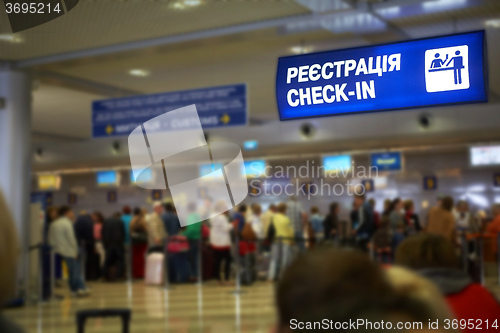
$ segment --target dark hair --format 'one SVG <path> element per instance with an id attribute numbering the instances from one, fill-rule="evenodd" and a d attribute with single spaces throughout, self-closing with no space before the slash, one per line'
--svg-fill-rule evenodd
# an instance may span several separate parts
<path id="1" fill-rule="evenodd" d="M 405 211 L 409 211 L 412 208 L 414 208 L 414 202 L 410 199 L 409 199 L 404 202 L 404 207 Z"/>
<path id="2" fill-rule="evenodd" d="M 353 315 L 357 314 L 349 311 L 357 307 L 364 307 L 364 303 L 371 301 L 375 304 L 380 304 L 382 297 L 395 294 L 381 268 L 366 255 L 360 252 L 317 247 L 298 257 L 285 271 L 277 287 L 276 296 L 276 302 L 278 309 L 279 322 L 281 327 L 288 326 L 292 319 L 299 321 L 320 321 L 324 318 L 335 320 L 348 314 Z"/>
<path id="3" fill-rule="evenodd" d="M 314 206 L 310 209 L 311 214 L 315 214 L 319 213 L 319 211 L 318 207 Z"/>
<path id="4" fill-rule="evenodd" d="M 363 200 L 363 202 L 366 198 L 365 194 L 363 193 L 361 194 L 354 194 L 354 196 L 358 198 Z"/>
<path id="5" fill-rule="evenodd" d="M 442 199 L 441 207 L 446 210 L 449 211 L 451 211 L 454 205 L 454 201 L 452 197 L 448 196 L 447 196 Z"/>
<path id="6" fill-rule="evenodd" d="M 117 219 L 121 218 L 122 213 L 121 215 L 121 213 L 117 211 L 118 212 L 113 213 L 112 217 L 115 218 L 119 218 Z"/>
<path id="7" fill-rule="evenodd" d="M 134 208 L 133 212 L 134 216 L 135 214 L 136 216 L 141 214 L 141 209 L 139 207 L 135 207 L 137 208 Z"/>
<path id="8" fill-rule="evenodd" d="M 244 204 L 243 204 L 239 206 L 238 211 L 238 212 L 243 213 L 245 213 L 247 209 L 247 206 Z"/>
<path id="9" fill-rule="evenodd" d="M 329 207 L 330 214 L 332 215 L 336 214 L 336 211 L 338 207 L 338 203 L 336 202 L 332 202 Z"/>
<path id="10" fill-rule="evenodd" d="M 127 214 L 127 215 L 131 213 L 131 209 L 130 206 L 126 205 L 127 206 L 124 206 L 122 210 L 123 214 Z"/>
<path id="11" fill-rule="evenodd" d="M 277 207 L 277 211 L 283 214 L 285 214 L 287 209 L 287 204 L 284 202 L 280 202 L 282 203 L 279 203 Z"/>
<path id="12" fill-rule="evenodd" d="M 68 205 L 65 205 L 61 206 L 58 210 L 58 216 L 61 217 L 65 215 L 70 211 L 72 210 L 71 207 L 67 206 Z"/>
<path id="13" fill-rule="evenodd" d="M 458 261 L 455 252 L 454 245 L 446 238 L 444 236 L 432 234 L 419 234 L 410 237 L 403 241 L 398 247 L 395 254 L 395 263 L 408 268 L 417 270 L 429 268 L 458 268 Z"/>
<path id="14" fill-rule="evenodd" d="M 398 198 L 393 199 L 389 207 L 388 211 L 389 213 L 395 210 L 396 206 L 401 202 L 401 200 L 398 196 Z"/>
<path id="15" fill-rule="evenodd" d="M 165 211 L 170 212 L 174 212 L 175 210 L 174 205 L 170 202 L 168 202 L 164 204 Z"/>
<path id="16" fill-rule="evenodd" d="M 99 221 L 97 222 L 103 223 L 104 221 L 104 217 L 102 213 L 98 211 L 96 211 L 92 214 L 95 215 L 97 220 Z"/>

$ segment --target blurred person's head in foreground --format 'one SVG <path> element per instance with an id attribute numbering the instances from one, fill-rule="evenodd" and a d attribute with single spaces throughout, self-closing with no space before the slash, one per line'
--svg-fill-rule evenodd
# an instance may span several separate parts
<path id="1" fill-rule="evenodd" d="M 276 295 L 278 317 L 277 332 L 306 331 L 321 331 L 325 329 L 332 329 L 345 332 L 352 331 L 392 331 L 386 325 L 384 329 L 378 329 L 368 324 L 379 323 L 383 320 L 395 326 L 397 322 L 410 323 L 420 323 L 422 329 L 426 330 L 429 319 L 437 318 L 439 314 L 434 313 L 434 308 L 416 297 L 410 297 L 393 286 L 386 274 L 379 265 L 371 261 L 367 255 L 353 251 L 345 251 L 323 248 L 316 248 L 300 256 L 286 269 L 278 284 Z M 355 322 L 357 326 L 345 325 L 349 323 Z M 362 318 L 364 322 L 357 321 Z"/>
<path id="2" fill-rule="evenodd" d="M 406 238 L 398 247 L 395 254 L 395 264 L 416 270 L 431 269 L 454 269 L 458 268 L 458 259 L 455 252 L 455 248 L 451 241 L 441 235 L 429 234 L 419 234 Z"/>
<path id="3" fill-rule="evenodd" d="M 2 306 L 14 297 L 15 284 L 17 260 L 18 260 L 19 250 L 18 238 L 13 218 L 8 208 L 2 193 L 0 191 L 0 306 Z"/>
<path id="4" fill-rule="evenodd" d="M 468 274 L 459 269 L 459 261 L 455 251 L 455 247 L 450 240 L 440 235 L 428 234 L 420 234 L 408 238 L 401 243 L 396 251 L 395 258 L 395 264 L 418 271 L 419 273 L 433 281 L 444 295 L 458 293 L 474 282 Z"/>
<path id="5" fill-rule="evenodd" d="M 433 313 L 434 317 L 429 319 L 438 319 L 442 324 L 445 319 L 449 319 L 453 318 L 453 315 L 440 291 L 435 284 L 426 278 L 411 271 L 405 268 L 393 266 L 386 269 L 386 273 L 392 286 L 394 287 L 399 295 L 421 302 Z"/>

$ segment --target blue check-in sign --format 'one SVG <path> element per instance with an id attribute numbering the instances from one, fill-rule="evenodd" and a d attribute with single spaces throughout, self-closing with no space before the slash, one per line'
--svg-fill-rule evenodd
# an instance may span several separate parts
<path id="1" fill-rule="evenodd" d="M 276 96 L 281 120 L 322 116 L 326 116 L 452 104 L 487 102 L 487 68 L 485 35 L 484 31 L 466 33 L 373 46 L 339 50 L 285 57 L 279 58 L 276 80 Z"/>

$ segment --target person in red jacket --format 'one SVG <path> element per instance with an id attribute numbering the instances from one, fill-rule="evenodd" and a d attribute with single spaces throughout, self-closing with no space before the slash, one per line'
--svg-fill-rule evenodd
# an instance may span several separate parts
<path id="1" fill-rule="evenodd" d="M 494 325 L 500 326 L 500 304 L 490 292 L 480 284 L 476 283 L 464 272 L 458 269 L 458 262 L 453 244 L 446 238 L 440 235 L 420 234 L 408 238 L 399 245 L 395 257 L 395 263 L 415 270 L 435 283 L 446 298 L 448 304 L 461 325 L 459 320 L 466 319 L 461 322 L 466 324 L 462 331 L 466 332 L 481 328 L 483 332 L 498 332 Z"/>

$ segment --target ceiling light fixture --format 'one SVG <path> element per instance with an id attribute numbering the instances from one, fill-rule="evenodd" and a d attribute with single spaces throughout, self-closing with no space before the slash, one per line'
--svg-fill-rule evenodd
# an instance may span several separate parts
<path id="1" fill-rule="evenodd" d="M 150 71 L 145 69 L 132 69 L 127 73 L 132 76 L 142 77 L 146 77 L 150 75 Z"/>
<path id="2" fill-rule="evenodd" d="M 178 0 L 171 4 L 171 6 L 173 9 L 182 10 L 193 8 L 198 6 L 202 4 L 202 0 Z"/>
<path id="3" fill-rule="evenodd" d="M 294 53 L 295 54 L 304 54 L 312 52 L 313 48 L 312 47 L 298 46 L 294 46 L 290 48 L 290 51 Z"/>
<path id="4" fill-rule="evenodd" d="M 499 28 L 500 28 L 500 19 L 489 19 L 491 20 L 486 20 L 484 23 L 486 27 Z"/>
<path id="5" fill-rule="evenodd" d="M 0 41 L 2 41 L 12 43 L 19 43 L 23 42 L 23 39 L 19 36 L 17 36 L 13 34 L 0 34 Z"/>

